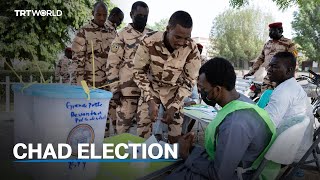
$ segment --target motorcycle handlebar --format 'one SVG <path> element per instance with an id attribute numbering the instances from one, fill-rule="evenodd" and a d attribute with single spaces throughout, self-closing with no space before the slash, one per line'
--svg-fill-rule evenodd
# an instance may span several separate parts
<path id="1" fill-rule="evenodd" d="M 315 77 L 310 79 L 312 79 L 312 83 L 318 86 L 320 85 L 320 75 L 317 74 L 311 70 L 309 70 L 307 71 L 313 75 Z"/>
<path id="2" fill-rule="evenodd" d="M 320 75 L 317 74 L 311 70 L 309 70 L 307 71 L 316 77 L 316 78 L 320 78 Z"/>

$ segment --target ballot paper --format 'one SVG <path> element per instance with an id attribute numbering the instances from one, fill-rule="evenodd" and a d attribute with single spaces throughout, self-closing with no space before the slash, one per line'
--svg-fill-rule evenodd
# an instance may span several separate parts
<path id="1" fill-rule="evenodd" d="M 212 120 L 214 116 L 215 117 L 217 114 L 217 112 L 201 112 L 207 115 L 205 117 L 201 117 L 201 119 L 203 119 Z"/>
<path id="2" fill-rule="evenodd" d="M 164 149 L 165 144 L 169 144 L 163 141 L 160 141 L 158 142 L 154 135 L 150 136 L 143 144 L 146 144 L 147 150 L 148 148 L 151 144 L 157 143 L 161 145 L 162 149 Z M 138 159 L 142 158 L 142 147 L 138 147 L 137 149 L 137 153 Z M 158 148 L 152 148 L 152 153 L 153 155 L 157 155 L 159 152 Z M 127 153 L 131 154 L 130 155 L 131 158 L 133 154 L 133 148 L 129 146 L 129 148 L 127 151 Z M 173 149 L 173 145 L 171 144 L 168 145 Z M 133 142 L 128 141 L 128 145 L 129 144 Z M 159 159 L 164 158 L 164 154 L 163 156 Z M 168 157 L 171 158 L 173 157 Z M 147 158 L 149 158 L 148 156 Z"/>
<path id="3" fill-rule="evenodd" d="M 198 105 L 187 106 L 189 107 L 184 107 L 184 114 L 192 118 L 194 118 L 198 120 L 200 119 L 208 123 L 212 121 L 216 116 L 218 112 L 218 108 L 217 110 L 216 107 L 214 107 L 210 106 L 201 104 L 196 104 Z"/>
<path id="4" fill-rule="evenodd" d="M 208 113 L 212 112 L 216 112 L 216 109 L 214 107 L 206 105 L 201 104 L 197 104 L 195 105 L 184 107 L 184 109 L 189 110 L 197 110 L 203 112 L 210 112 Z"/>

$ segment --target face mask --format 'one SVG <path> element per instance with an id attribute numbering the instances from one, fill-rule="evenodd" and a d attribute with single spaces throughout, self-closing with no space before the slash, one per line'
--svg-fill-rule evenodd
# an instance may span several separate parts
<path id="1" fill-rule="evenodd" d="M 269 37 L 272 39 L 277 40 L 281 38 L 281 35 L 269 33 Z"/>
<path id="2" fill-rule="evenodd" d="M 133 23 L 134 21 L 134 26 L 139 29 L 144 29 L 146 25 L 147 21 L 147 17 L 139 16 L 135 16 L 134 19 Z"/>
<path id="3" fill-rule="evenodd" d="M 201 93 L 201 97 L 204 102 L 208 105 L 209 105 L 213 107 L 215 107 L 216 103 L 217 103 L 216 100 L 212 99 L 208 99 L 208 93 L 206 91 L 202 90 Z"/>
<path id="4" fill-rule="evenodd" d="M 282 34 L 278 31 L 270 31 L 269 33 L 269 37 L 272 39 L 277 40 L 281 38 Z"/>

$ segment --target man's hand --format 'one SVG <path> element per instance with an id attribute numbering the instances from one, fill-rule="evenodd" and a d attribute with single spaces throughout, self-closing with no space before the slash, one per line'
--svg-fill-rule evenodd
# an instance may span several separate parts
<path id="1" fill-rule="evenodd" d="M 188 106 L 195 105 L 197 103 L 194 101 L 188 101 L 190 102 L 186 102 L 184 105 L 184 106 Z"/>
<path id="2" fill-rule="evenodd" d="M 157 105 L 154 100 L 150 100 L 148 101 L 149 111 L 149 115 L 152 122 L 156 122 L 155 121 L 158 115 L 158 110 Z"/>
<path id="3" fill-rule="evenodd" d="M 181 158 L 186 159 L 187 159 L 188 156 L 190 152 L 190 150 L 192 146 L 194 137 L 194 133 L 192 132 L 190 132 L 186 134 L 185 135 L 180 137 L 178 141 L 179 147 L 179 154 Z"/>
<path id="4" fill-rule="evenodd" d="M 113 97 L 114 101 L 117 105 L 121 105 L 121 102 L 122 94 L 119 90 L 119 92 L 114 93 Z"/>
<path id="5" fill-rule="evenodd" d="M 163 118 L 163 122 L 169 125 L 173 120 L 174 118 L 174 116 L 178 109 L 177 109 L 174 107 L 170 107 L 165 113 Z"/>

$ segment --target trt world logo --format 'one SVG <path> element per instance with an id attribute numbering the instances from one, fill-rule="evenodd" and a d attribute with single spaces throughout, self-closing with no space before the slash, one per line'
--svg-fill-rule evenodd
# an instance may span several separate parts
<path id="1" fill-rule="evenodd" d="M 62 11 L 60 10 L 14 10 L 14 11 L 16 14 L 16 16 L 62 16 Z"/>

